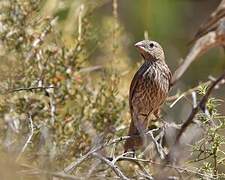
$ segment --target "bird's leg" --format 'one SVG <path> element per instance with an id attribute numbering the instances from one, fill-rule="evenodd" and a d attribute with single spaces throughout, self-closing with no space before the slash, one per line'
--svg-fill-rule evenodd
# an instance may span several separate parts
<path id="1" fill-rule="evenodd" d="M 134 159 L 136 154 L 135 153 L 135 149 L 131 149 L 131 152 L 124 151 L 124 155 L 122 156 L 126 156 L 128 153 L 132 155 L 132 156 Z"/>
<path id="2" fill-rule="evenodd" d="M 132 156 L 134 159 L 136 154 L 135 153 L 135 149 L 132 149 L 133 154 L 132 155 Z"/>
<path id="3" fill-rule="evenodd" d="M 114 159 L 112 157 L 106 157 L 106 159 L 109 159 L 107 160 L 111 161 Z"/>

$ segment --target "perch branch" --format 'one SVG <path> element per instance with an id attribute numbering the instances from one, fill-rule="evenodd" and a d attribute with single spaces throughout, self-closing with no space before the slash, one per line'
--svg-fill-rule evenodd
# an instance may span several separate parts
<path id="1" fill-rule="evenodd" d="M 66 173 L 70 173 L 75 169 L 83 162 L 90 157 L 93 153 L 97 152 L 102 149 L 106 147 L 108 147 L 112 145 L 128 139 L 132 137 L 136 137 L 134 136 L 122 136 L 124 137 L 117 138 L 112 140 L 108 142 L 106 142 L 96 147 L 97 146 L 95 146 L 88 151 L 85 155 L 81 156 L 78 160 L 74 161 L 67 166 L 62 172 Z M 156 128 L 158 129 L 154 129 L 147 132 L 146 135 L 147 135 L 152 132 L 155 131 L 156 131 L 160 128 Z"/>
<path id="2" fill-rule="evenodd" d="M 124 175 L 122 171 L 117 167 L 119 166 L 117 166 L 112 162 L 105 157 L 98 153 L 94 152 L 93 155 L 94 156 L 98 158 L 105 163 L 110 167 L 111 167 L 111 169 L 115 172 L 117 176 L 124 180 L 129 180 L 129 178 Z"/>

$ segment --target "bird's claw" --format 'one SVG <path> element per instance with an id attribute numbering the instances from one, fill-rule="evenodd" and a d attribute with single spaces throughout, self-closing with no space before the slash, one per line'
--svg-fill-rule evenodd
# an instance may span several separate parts
<path id="1" fill-rule="evenodd" d="M 126 151 L 125 151 L 123 156 L 127 156 L 131 155 L 132 158 L 135 158 L 136 157 L 135 150 L 132 150 L 128 152 Z"/>

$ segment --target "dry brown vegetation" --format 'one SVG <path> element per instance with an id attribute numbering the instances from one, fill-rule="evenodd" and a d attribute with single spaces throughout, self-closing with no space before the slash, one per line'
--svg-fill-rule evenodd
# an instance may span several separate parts
<path id="1" fill-rule="evenodd" d="M 128 75 L 126 62 L 130 58 L 121 44 L 126 37 L 123 27 L 118 20 L 118 0 L 111 1 L 112 15 L 103 20 L 105 26 L 100 29 L 95 28 L 93 12 L 98 8 L 109 2 L 100 0 L 94 1 L 76 1 L 72 3 L 57 1 L 60 5 L 54 4 L 52 0 L 46 1 L 34 0 L 8 1 L 0 1 L 0 88 L 0 136 L 1 148 L 0 169 L 1 179 L 114 179 L 118 178 L 125 179 L 223 179 L 225 170 L 224 165 L 225 156 L 224 147 L 224 140 L 225 118 L 217 108 L 223 100 L 211 96 L 212 91 L 221 87 L 224 83 L 224 73 L 215 78 L 209 77 L 208 81 L 186 91 L 169 97 L 166 106 L 170 107 L 167 113 L 171 112 L 177 102 L 181 99 L 186 99 L 185 103 L 191 103 L 192 110 L 188 118 L 184 117 L 178 121 L 171 122 L 162 117 L 162 123 L 156 124 L 155 128 L 148 131 L 149 143 L 145 150 L 138 152 L 134 158 L 131 153 L 123 153 L 123 144 L 125 139 L 130 138 L 126 136 L 129 120 L 128 97 L 127 92 L 129 81 L 123 77 Z M 221 26 L 196 41 L 184 60 L 174 73 L 173 82 L 175 84 L 194 60 L 212 47 L 224 45 L 224 32 Z M 67 12 L 68 16 L 64 21 L 59 19 L 62 12 Z M 58 9 L 57 13 L 51 12 L 53 8 Z M 108 61 L 104 60 L 110 57 Z"/>

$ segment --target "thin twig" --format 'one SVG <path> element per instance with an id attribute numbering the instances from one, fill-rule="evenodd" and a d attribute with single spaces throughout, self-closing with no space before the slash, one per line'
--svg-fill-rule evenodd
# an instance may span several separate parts
<path id="1" fill-rule="evenodd" d="M 79 72 L 82 73 L 92 72 L 98 70 L 103 69 L 103 66 L 99 65 L 95 65 L 97 66 L 88 67 L 80 69 Z"/>
<path id="2" fill-rule="evenodd" d="M 180 66 L 178 67 L 173 75 L 171 83 L 173 85 L 177 82 L 186 71 L 193 61 L 198 57 L 206 52 L 210 49 L 214 47 L 220 46 L 225 44 L 224 39 L 225 32 L 224 25 L 224 21 L 225 20 L 221 21 L 217 28 L 213 31 L 208 32 L 207 34 L 197 40 L 194 45 L 190 50 L 186 57 Z"/>
<path id="3" fill-rule="evenodd" d="M 28 145 L 31 141 L 32 137 L 33 137 L 34 129 L 32 118 L 29 112 L 28 116 L 29 124 L 30 133 L 24 145 L 16 159 L 16 162 L 19 161 L 19 160 L 24 152 Z"/>
<path id="4" fill-rule="evenodd" d="M 83 162 L 92 154 L 95 152 L 96 152 L 101 149 L 102 149 L 103 145 L 96 147 L 94 147 L 84 155 L 78 159 L 79 160 L 73 162 L 70 164 L 65 168 L 64 169 L 62 172 L 69 173 L 71 172 L 76 168 Z"/>
<path id="5" fill-rule="evenodd" d="M 122 171 L 117 167 L 119 166 L 117 166 L 112 162 L 100 154 L 95 152 L 94 151 L 93 156 L 94 156 L 98 158 L 105 163 L 110 167 L 111 167 L 111 169 L 115 172 L 117 176 L 124 180 L 129 180 L 129 178 L 124 175 Z"/>
<path id="6" fill-rule="evenodd" d="M 136 137 L 136 135 L 132 136 L 125 136 L 111 140 L 111 141 L 103 143 L 96 147 L 97 146 L 92 147 L 85 155 L 81 156 L 78 160 L 74 161 L 67 166 L 62 172 L 69 173 L 70 173 L 77 168 L 77 167 L 94 153 L 97 152 L 102 149 L 106 147 L 108 147 L 114 144 L 118 143 L 122 141 L 124 141 L 130 138 Z M 147 135 L 151 132 L 158 130 L 159 128 L 155 129 L 154 129 L 147 132 L 146 135 Z"/>
<path id="7" fill-rule="evenodd" d="M 161 160 L 165 159 L 165 154 L 161 145 L 161 143 L 160 145 L 154 137 L 152 132 L 149 133 L 154 144 L 156 148 L 155 148 L 158 153 L 160 157 L 160 159 L 163 159 Z"/>
<path id="8" fill-rule="evenodd" d="M 51 112 L 50 110 L 51 117 L 51 121 L 50 121 L 52 126 L 54 126 L 54 125 L 56 118 L 56 114 L 55 116 L 56 112 L 56 102 L 54 93 L 51 93 L 50 98 L 50 108 Z"/>
<path id="9" fill-rule="evenodd" d="M 193 108 L 196 108 L 197 106 L 197 96 L 195 91 L 193 91 L 192 94 L 193 104 Z"/>
<path id="10" fill-rule="evenodd" d="M 82 25 L 83 25 L 82 21 L 84 10 L 84 4 L 80 4 L 82 5 L 79 7 L 78 22 L 78 41 L 80 42 L 82 39 Z"/>
<path id="11" fill-rule="evenodd" d="M 198 85 L 190 89 L 189 89 L 186 91 L 180 94 L 179 92 L 177 95 L 170 96 L 165 100 L 168 101 L 175 101 L 170 105 L 170 109 L 171 108 L 182 98 L 188 95 L 189 95 L 194 91 L 198 90 L 200 86 L 204 85 L 205 86 L 209 85 L 213 80 L 211 78 L 210 80 L 200 84 L 201 85 Z"/>
<path id="12" fill-rule="evenodd" d="M 151 176 L 144 167 L 145 166 L 141 166 L 143 165 L 139 163 L 141 162 L 135 161 L 131 161 L 131 162 L 136 164 L 144 174 L 146 177 L 151 177 Z M 133 155 L 133 152 L 127 152 L 125 153 L 124 153 L 120 155 L 119 155 L 112 160 L 112 163 L 115 164 L 119 161 L 120 161 L 121 158 L 122 160 L 124 156 L 125 158 L 125 156 L 130 154 Z"/>
<path id="13" fill-rule="evenodd" d="M 192 111 L 188 118 L 184 123 L 181 128 L 176 139 L 176 143 L 174 144 L 177 144 L 179 142 L 180 138 L 187 128 L 193 121 L 194 118 L 200 109 L 201 110 L 204 112 L 205 112 L 205 107 L 208 99 L 213 90 L 220 82 L 221 81 L 225 78 L 225 71 L 221 74 L 222 75 L 218 77 L 216 81 L 214 81 L 208 89 L 206 93 L 202 98 L 196 107 L 192 109 Z"/>
<path id="14" fill-rule="evenodd" d="M 210 177 L 210 178 L 212 177 L 205 174 L 201 173 L 200 172 L 185 168 L 181 167 L 182 166 L 178 166 L 167 164 L 165 165 L 164 163 L 156 162 L 151 160 L 143 159 L 136 158 L 132 157 L 128 157 L 124 156 L 125 157 L 121 157 L 121 158 L 117 160 L 120 161 L 130 161 L 146 163 L 148 164 L 148 163 L 163 167 L 166 167 L 178 170 L 182 172 L 185 172 L 190 173 L 204 177 Z"/>
<path id="15" fill-rule="evenodd" d="M 56 88 L 53 86 L 38 86 L 36 87 L 28 87 L 13 89 L 8 91 L 7 93 L 12 93 L 21 91 L 25 91 L 38 90 L 44 90 L 52 88 Z"/>

